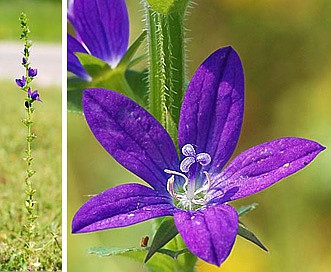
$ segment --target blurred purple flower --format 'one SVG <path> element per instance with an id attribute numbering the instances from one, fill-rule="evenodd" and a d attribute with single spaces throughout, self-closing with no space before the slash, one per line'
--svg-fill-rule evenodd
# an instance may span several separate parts
<path id="1" fill-rule="evenodd" d="M 37 69 L 34 69 L 30 67 L 28 69 L 28 76 L 32 78 L 36 76 L 37 76 Z"/>
<path id="2" fill-rule="evenodd" d="M 115 92 L 102 89 L 87 89 L 83 95 L 84 114 L 91 130 L 103 147 L 122 165 L 148 183 L 152 188 L 139 184 L 126 184 L 111 188 L 92 198 L 79 209 L 73 218 L 72 233 L 81 233 L 126 226 L 157 217 L 173 215 L 176 226 L 189 250 L 198 257 L 210 263 L 220 266 L 230 253 L 236 237 L 238 228 L 238 213 L 227 202 L 248 196 L 264 189 L 305 167 L 325 148 L 315 141 L 299 138 L 281 138 L 252 147 L 239 155 L 223 169 L 233 153 L 237 144 L 242 124 L 244 108 L 244 78 L 242 66 L 239 56 L 230 46 L 218 50 L 208 57 L 196 71 L 188 87 L 181 109 L 178 136 L 178 141 L 183 154 L 180 162 L 176 149 L 168 133 L 155 118 L 133 101 Z"/>
<path id="3" fill-rule="evenodd" d="M 25 76 L 21 76 L 23 77 L 20 79 L 15 79 L 17 86 L 21 87 L 22 89 L 24 87 L 26 83 L 26 79 Z"/>
<path id="4" fill-rule="evenodd" d="M 127 50 L 129 37 L 129 22 L 127 9 L 124 0 L 113 0 L 109 1 L 99 0 L 70 0 L 68 6 L 68 19 L 74 28 L 76 33 L 76 38 L 67 33 L 68 44 L 67 45 L 67 53 L 68 71 L 73 73 L 85 80 L 90 80 L 90 77 L 81 64 L 75 54 L 76 52 L 80 52 L 92 55 L 108 63 L 112 68 L 116 67 L 119 62 Z"/>
<path id="5" fill-rule="evenodd" d="M 32 92 L 31 91 L 30 87 L 28 90 L 28 94 L 30 98 L 34 101 L 37 101 L 42 102 L 40 99 L 40 94 L 39 96 L 38 90 L 36 90 Z"/>

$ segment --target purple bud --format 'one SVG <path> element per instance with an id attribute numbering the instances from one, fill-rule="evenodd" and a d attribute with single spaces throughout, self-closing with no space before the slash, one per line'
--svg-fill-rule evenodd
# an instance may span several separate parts
<path id="1" fill-rule="evenodd" d="M 25 86 L 26 82 L 26 78 L 23 76 L 22 75 L 22 79 L 17 79 L 15 80 L 17 85 L 18 86 L 22 88 Z"/>
<path id="2" fill-rule="evenodd" d="M 42 102 L 39 95 L 38 90 L 36 90 L 32 92 L 31 91 L 30 87 L 28 90 L 28 94 L 33 101 L 38 100 L 36 101 Z"/>
<path id="3" fill-rule="evenodd" d="M 24 66 L 27 62 L 26 58 L 24 56 L 22 59 L 22 63 Z"/>
<path id="4" fill-rule="evenodd" d="M 34 69 L 30 67 L 28 69 L 28 76 L 31 77 L 35 77 L 37 74 L 37 69 Z"/>

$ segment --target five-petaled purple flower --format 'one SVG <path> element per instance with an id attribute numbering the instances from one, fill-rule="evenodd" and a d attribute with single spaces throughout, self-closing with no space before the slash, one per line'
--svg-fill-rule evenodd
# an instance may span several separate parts
<path id="1" fill-rule="evenodd" d="M 196 71 L 188 87 L 181 109 L 178 133 L 178 142 L 183 154 L 179 161 L 176 149 L 169 135 L 157 120 L 137 104 L 124 96 L 112 91 L 101 89 L 89 89 L 84 91 L 83 100 L 85 117 L 94 135 L 104 148 L 122 165 L 148 183 L 151 187 L 138 184 L 126 184 L 111 188 L 92 198 L 80 208 L 73 218 L 72 233 L 82 233 L 126 226 L 157 217 L 173 215 L 176 226 L 189 250 L 194 254 L 207 262 L 220 266 L 229 254 L 236 238 L 238 227 L 238 213 L 227 202 L 248 196 L 262 190 L 305 167 L 325 148 L 318 143 L 307 139 L 289 137 L 278 139 L 255 146 L 243 152 L 235 158 L 223 169 L 233 153 L 237 144 L 242 124 L 244 107 L 244 78 L 242 66 L 239 56 L 230 46 L 218 50 L 208 57 Z"/>
<path id="2" fill-rule="evenodd" d="M 129 22 L 127 9 L 124 0 L 114 0 L 110 1 L 98 0 L 70 0 L 68 8 L 68 20 L 75 29 L 76 34 L 76 38 L 68 34 L 67 37 L 68 41 L 67 48 L 67 52 L 68 70 L 84 80 L 90 80 L 90 77 L 81 64 L 75 54 L 76 52 L 80 52 L 92 55 L 108 63 L 113 68 L 115 68 L 124 55 L 127 49 L 129 37 Z"/>

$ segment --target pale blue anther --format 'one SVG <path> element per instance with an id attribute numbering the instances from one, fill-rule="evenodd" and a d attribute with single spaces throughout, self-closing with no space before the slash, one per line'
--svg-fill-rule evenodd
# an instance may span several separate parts
<path id="1" fill-rule="evenodd" d="M 200 153 L 196 154 L 195 148 L 190 144 L 187 144 L 182 147 L 182 154 L 187 157 L 185 157 L 180 164 L 180 169 L 183 173 L 187 173 L 192 165 L 197 162 L 201 165 L 204 166 L 208 165 L 211 161 L 211 156 L 207 153 Z"/>

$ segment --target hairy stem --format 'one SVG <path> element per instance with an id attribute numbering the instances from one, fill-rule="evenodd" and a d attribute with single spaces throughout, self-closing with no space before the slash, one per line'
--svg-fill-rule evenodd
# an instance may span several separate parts
<path id="1" fill-rule="evenodd" d="M 155 11 L 146 3 L 145 8 L 147 27 L 147 36 L 149 56 L 149 109 L 151 113 L 167 130 L 171 136 L 175 144 L 177 144 L 177 130 L 179 119 L 180 108 L 185 90 L 185 82 L 186 78 L 185 67 L 185 59 L 184 22 L 184 17 L 188 1 L 184 1 L 177 9 L 173 9 L 166 14 Z"/>

